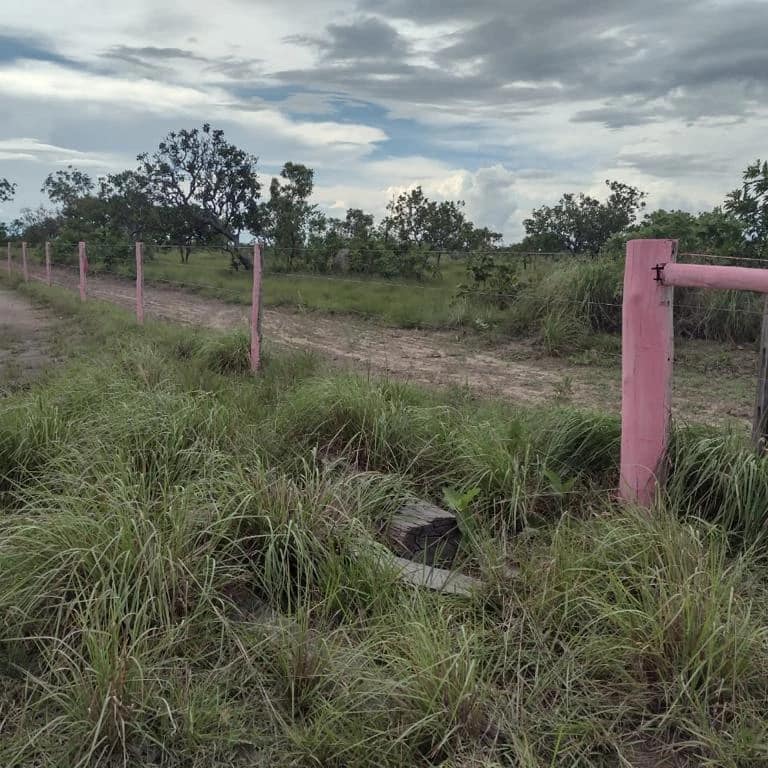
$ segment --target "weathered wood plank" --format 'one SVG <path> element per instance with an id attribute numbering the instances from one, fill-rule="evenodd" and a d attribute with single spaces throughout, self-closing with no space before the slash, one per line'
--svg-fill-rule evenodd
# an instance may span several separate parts
<path id="1" fill-rule="evenodd" d="M 399 573 L 401 580 L 414 586 L 426 588 L 443 593 L 464 596 L 470 596 L 482 588 L 483 582 L 477 579 L 455 571 L 447 570 L 401 558 L 393 555 L 390 563 Z"/>

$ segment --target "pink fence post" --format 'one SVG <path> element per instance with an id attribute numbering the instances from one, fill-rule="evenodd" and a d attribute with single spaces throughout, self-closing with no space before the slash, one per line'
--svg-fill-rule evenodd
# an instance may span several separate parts
<path id="1" fill-rule="evenodd" d="M 51 245 L 49 241 L 45 241 L 45 266 L 46 282 L 49 287 L 52 285 L 52 277 L 51 254 Z"/>
<path id="2" fill-rule="evenodd" d="M 261 342 L 262 338 L 261 319 L 262 277 L 262 259 L 260 246 L 256 244 L 253 248 L 253 262 L 252 267 L 253 275 L 251 317 L 251 348 L 250 352 L 251 362 L 251 371 L 255 373 L 259 371 L 261 366 Z"/>
<path id="3" fill-rule="evenodd" d="M 619 495 L 621 499 L 648 507 L 654 502 L 659 481 L 663 483 L 669 434 L 673 356 L 673 288 L 663 285 L 656 267 L 676 261 L 677 240 L 634 240 L 627 243 L 623 301 L 622 340 L 622 421 Z"/>
<path id="4" fill-rule="evenodd" d="M 12 245 L 10 241 L 7 244 L 7 269 L 9 277 L 12 275 Z"/>
<path id="5" fill-rule="evenodd" d="M 28 258 L 27 247 L 27 243 L 23 241 L 21 244 L 22 254 L 22 270 L 24 282 L 29 282 Z"/>
<path id="6" fill-rule="evenodd" d="M 79 286 L 80 298 L 83 303 L 86 299 L 86 274 L 87 270 L 86 253 L 86 244 L 84 241 L 80 241 L 78 245 L 79 267 Z"/>
<path id="7" fill-rule="evenodd" d="M 138 241 L 135 244 L 136 276 L 136 316 L 138 324 L 143 324 L 144 320 L 143 282 L 143 243 Z"/>

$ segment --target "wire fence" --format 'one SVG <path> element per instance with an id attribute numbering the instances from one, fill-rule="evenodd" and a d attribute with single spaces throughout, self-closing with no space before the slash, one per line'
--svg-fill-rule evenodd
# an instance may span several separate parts
<path id="1" fill-rule="evenodd" d="M 592 287 L 566 286 L 557 294 L 538 289 L 550 276 L 578 264 L 589 266 L 595 260 L 561 252 L 509 251 L 438 252 L 448 259 L 447 275 L 425 279 L 384 278 L 346 271 L 328 273 L 306 270 L 288 271 L 274 261 L 291 253 L 309 253 L 311 248 L 290 249 L 249 245 L 217 246 L 183 243 L 142 245 L 140 286 L 205 295 L 232 303 L 252 304 L 254 255 L 258 249 L 262 267 L 260 277 L 270 291 L 279 291 L 279 302 L 305 304 L 304 294 L 311 283 L 323 284 L 322 295 L 335 298 L 340 291 L 357 298 L 369 295 L 394 303 L 414 295 L 423 295 L 422 305 L 428 309 L 439 303 L 459 305 L 464 300 L 480 306 L 478 320 L 485 305 L 497 320 L 509 312 L 528 313 L 532 321 L 545 325 L 555 321 L 585 324 L 593 331 L 620 332 L 622 319 L 621 271 L 618 259 L 615 284 Z M 762 305 L 748 294 L 717 299 L 714 293 L 682 289 L 676 302 L 678 328 L 682 334 L 742 342 L 757 338 L 763 313 Z M 81 281 L 80 243 L 56 241 L 46 244 L 7 243 L 8 270 L 26 271 L 28 279 L 43 280 L 62 287 L 77 288 Z M 87 242 L 84 247 L 84 280 L 110 280 L 126 284 L 120 289 L 124 298 L 128 282 L 137 282 L 139 265 L 136 242 Z M 509 286 L 496 287 L 480 280 L 472 281 L 471 265 L 478 256 L 489 255 L 506 258 L 515 268 Z M 768 267 L 768 260 L 748 256 L 681 252 L 679 260 L 752 266 L 761 269 Z M 369 314 L 361 307 L 341 301 L 334 311 L 360 315 Z M 99 292 L 107 296 L 108 290 L 102 285 Z"/>

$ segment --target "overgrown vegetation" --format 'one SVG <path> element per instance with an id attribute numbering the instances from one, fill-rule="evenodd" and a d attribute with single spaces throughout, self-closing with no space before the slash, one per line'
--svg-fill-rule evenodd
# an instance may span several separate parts
<path id="1" fill-rule="evenodd" d="M 258 380 L 245 374 L 246 348 L 241 335 L 218 336 L 153 324 L 139 330 L 127 315 L 97 303 L 81 306 L 69 294 L 29 286 L 23 289 L 83 330 L 69 341 L 67 366 L 4 402 L 0 418 L 0 764 L 11 766 L 311 766 L 606 766 L 646 764 L 747 767 L 764 765 L 768 751 L 768 611 L 763 560 L 768 459 L 754 457 L 736 436 L 678 429 L 671 457 L 669 492 L 650 514 L 619 508 L 608 490 L 615 486 L 619 427 L 613 417 L 570 410 L 523 410 L 422 391 L 399 383 L 332 374 L 311 356 L 270 354 Z M 468 599 L 414 591 L 399 584 L 377 554 L 379 526 L 411 493 L 455 506 L 464 535 L 459 567 L 484 579 L 485 589 Z"/>

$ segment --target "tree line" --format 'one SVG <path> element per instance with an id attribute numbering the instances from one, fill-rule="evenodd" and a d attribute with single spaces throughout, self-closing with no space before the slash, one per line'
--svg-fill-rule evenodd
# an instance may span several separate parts
<path id="1" fill-rule="evenodd" d="M 679 237 L 683 250 L 768 257 L 768 162 L 756 161 L 745 169 L 740 186 L 725 197 L 723 205 L 697 214 L 676 210 L 646 211 L 646 194 L 634 186 L 607 179 L 607 194 L 603 201 L 586 194 L 565 193 L 556 204 L 537 207 L 524 222 L 525 236 L 519 243 L 504 246 L 501 234 L 474 224 L 467 216 L 463 201 L 433 201 L 418 187 L 399 193 L 388 203 L 385 216 L 377 224 L 372 214 L 350 207 L 343 218 L 328 217 L 312 200 L 315 171 L 304 165 L 288 161 L 264 191 L 257 172 L 258 158 L 228 141 L 221 130 L 206 125 L 169 133 L 153 152 L 139 154 L 136 167 L 95 179 L 72 166 L 49 174 L 41 185 L 50 205 L 26 210 L 15 221 L 0 225 L 0 237 L 24 239 L 34 244 L 50 239 L 55 247 L 65 248 L 80 239 L 110 246 L 109 252 L 119 257 L 121 247 L 129 254 L 131 240 L 142 240 L 149 245 L 178 245 L 180 261 L 188 262 L 193 246 L 217 246 L 227 251 L 235 269 L 251 266 L 239 246 L 243 238 L 256 239 L 269 247 L 274 269 L 325 271 L 343 270 L 387 276 L 422 277 L 439 269 L 442 254 L 476 253 L 482 271 L 492 270 L 494 252 L 552 252 L 586 255 L 621 252 L 628 237 Z M 13 200 L 17 185 L 0 177 L 0 202 Z"/>
<path id="2" fill-rule="evenodd" d="M 349 209 L 343 219 L 326 216 L 312 200 L 315 171 L 304 165 L 288 161 L 269 185 L 268 196 L 263 198 L 256 157 L 227 141 L 223 132 L 206 124 L 199 128 L 169 133 L 154 152 L 138 155 L 138 167 L 96 179 L 71 166 L 48 175 L 41 186 L 51 205 L 22 211 L 21 216 L 0 230 L 0 237 L 22 239 L 35 243 L 47 240 L 63 248 L 81 239 L 108 246 L 113 257 L 119 256 L 122 247 L 128 254 L 131 240 L 141 240 L 150 245 L 178 245 L 180 261 L 188 262 L 193 246 L 216 246 L 227 250 L 235 268 L 250 267 L 249 259 L 238 246 L 245 236 L 268 246 L 278 268 L 330 271 L 335 268 L 378 275 L 422 277 L 439 267 L 441 254 L 491 248 L 501 242 L 501 235 L 468 220 L 462 201 L 431 201 L 418 186 L 392 198 L 385 217 L 376 225 L 372 214 L 356 208 Z M 16 186 L 3 179 L 0 200 L 12 199 Z"/>

